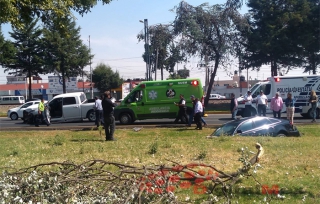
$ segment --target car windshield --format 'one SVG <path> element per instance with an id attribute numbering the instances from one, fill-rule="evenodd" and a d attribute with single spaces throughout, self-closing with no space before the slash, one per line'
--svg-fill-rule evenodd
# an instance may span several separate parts
<path id="1" fill-rule="evenodd" d="M 211 136 L 227 136 L 234 135 L 232 134 L 236 131 L 235 130 L 238 126 L 240 122 L 236 122 L 232 121 L 234 122 L 227 123 L 217 129 L 213 133 Z"/>

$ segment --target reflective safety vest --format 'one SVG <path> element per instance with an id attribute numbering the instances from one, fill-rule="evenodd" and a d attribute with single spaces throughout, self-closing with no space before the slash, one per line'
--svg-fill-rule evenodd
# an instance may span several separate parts
<path id="1" fill-rule="evenodd" d="M 45 107 L 44 108 L 44 103 L 40 102 L 38 107 L 39 111 L 42 111 L 40 112 L 44 111 Z"/>

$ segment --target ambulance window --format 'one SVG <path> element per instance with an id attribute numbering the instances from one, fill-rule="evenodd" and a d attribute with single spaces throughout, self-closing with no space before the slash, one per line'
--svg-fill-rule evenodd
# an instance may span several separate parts
<path id="1" fill-rule="evenodd" d="M 265 95 L 269 95 L 271 91 L 271 84 L 267 84 L 265 88 L 264 93 Z"/>

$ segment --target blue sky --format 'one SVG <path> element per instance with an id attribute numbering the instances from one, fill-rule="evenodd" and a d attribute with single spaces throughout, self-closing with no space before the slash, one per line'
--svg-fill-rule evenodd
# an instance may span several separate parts
<path id="1" fill-rule="evenodd" d="M 169 11 L 180 3 L 180 0 L 113 0 L 110 4 L 104 5 L 100 3 L 92 9 L 90 13 L 86 14 L 82 17 L 75 14 L 77 25 L 81 27 L 81 37 L 84 43 L 89 46 L 89 34 L 90 36 L 90 45 L 92 52 L 95 56 L 92 62 L 92 70 L 98 63 L 102 63 L 110 65 L 114 71 L 118 71 L 123 79 L 132 78 L 145 78 L 146 66 L 141 57 L 144 51 L 144 42 L 138 42 L 137 38 L 137 34 L 144 31 L 144 24 L 138 20 L 148 19 L 149 26 L 156 24 L 173 22 L 176 13 Z M 186 64 L 187 69 L 190 69 L 190 77 L 201 78 L 203 85 L 205 77 L 205 70 L 197 68 L 198 61 L 191 58 L 190 63 Z M 264 65 L 261 72 L 251 71 L 249 73 L 252 78 L 265 79 L 270 75 L 270 68 Z M 210 5 L 224 3 L 226 0 L 202 1 L 198 0 L 187 0 L 186 2 L 194 6 L 197 6 L 208 1 Z M 219 80 L 228 79 L 232 78 L 227 75 L 225 70 L 219 68 L 215 81 L 219 76 Z M 4 68 L 0 68 L 0 84 L 6 83 L 6 73 L 3 73 Z M 3 34 L 8 37 L 7 31 L 10 30 L 10 25 L 4 25 L 2 28 Z M 230 68 L 228 72 L 233 73 L 237 67 L 235 64 L 234 68 Z M 178 69 L 183 68 L 184 64 L 179 64 Z M 47 76 L 42 76 L 45 82 L 47 82 Z M 85 68 L 88 72 L 90 69 L 90 65 Z M 168 76 L 167 71 L 164 76 Z M 243 11 L 247 10 L 244 6 Z M 158 80 L 160 75 L 158 71 Z"/>

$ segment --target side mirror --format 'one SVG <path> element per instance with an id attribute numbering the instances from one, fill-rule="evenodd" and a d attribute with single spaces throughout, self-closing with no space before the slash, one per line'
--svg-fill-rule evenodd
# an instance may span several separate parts
<path id="1" fill-rule="evenodd" d="M 237 132 L 239 134 L 243 133 L 241 132 L 243 131 L 238 129 Z"/>
<path id="2" fill-rule="evenodd" d="M 253 93 L 252 98 L 256 98 L 257 96 L 258 95 L 254 94 Z"/>

